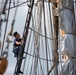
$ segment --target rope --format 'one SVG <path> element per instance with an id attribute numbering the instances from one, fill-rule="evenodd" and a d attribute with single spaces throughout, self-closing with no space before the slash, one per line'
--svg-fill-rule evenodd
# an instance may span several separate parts
<path id="1" fill-rule="evenodd" d="M 18 7 L 26 3 L 28 3 L 26 2 L 28 1 L 24 2 L 13 7 L 11 7 L 7 9 L 5 9 L 5 11 L 11 9 L 16 8 L 14 7 Z M 0 12 L 4 12 L 2 11 L 0 11 Z"/>
<path id="2" fill-rule="evenodd" d="M 3 41 L 1 52 L 1 56 L 3 52 L 4 42 L 6 34 L 6 33 L 8 22 L 10 10 L 9 11 L 8 9 L 8 11 L 7 20 L 5 29 Z M 9 7 L 9 8 L 10 9 L 11 1 L 12 0 L 10 0 Z"/>
<path id="3" fill-rule="evenodd" d="M 52 2 L 49 3 L 55 3 L 60 4 L 57 2 L 52 1 Z M 45 0 L 44 0 L 44 2 L 49 2 Z M 18 2 L 21 3 L 25 1 L 20 2 L 22 1 Z M 43 0 L 40 0 L 37 2 L 41 1 Z M 18 3 L 16 2 L 14 1 L 14 3 Z M 27 1 L 30 2 L 29 0 Z M 9 3 L 11 2 L 6 2 Z M 4 1 L 3 3 L 5 3 Z M 12 1 L 11 3 L 13 3 Z M 74 2 L 75 2 L 75 1 L 74 0 Z M 1 2 L 0 1 L 0 3 L 1 3 Z"/>
<path id="4" fill-rule="evenodd" d="M 30 56 L 43 60 L 54 62 L 53 60 L 43 58 L 36 56 L 33 55 L 29 53 L 25 52 L 23 52 Z M 63 61 L 59 61 L 59 63 L 63 63 Z"/>
<path id="5" fill-rule="evenodd" d="M 27 2 L 24 2 L 13 7 L 10 7 L 11 10 L 12 9 L 14 8 L 22 5 L 29 2 L 30 1 L 25 1 Z M 8 10 L 10 9 L 6 9 L 5 10 L 5 11 Z M 52 2 L 50 3 L 54 3 L 56 2 Z M 4 12 L 2 11 L 0 11 L 0 12 Z M 44 1 L 47 2 L 49 1 Z M 43 0 L 39 0 L 41 1 Z M 37 3 L 38 3 L 38 2 L 37 1 Z"/>
<path id="6" fill-rule="evenodd" d="M 23 36 L 25 44 L 24 42 L 23 46 L 22 44 L 19 50 L 19 52 L 18 61 L 16 62 L 20 63 L 16 65 L 19 67 L 17 67 L 15 72 L 14 75 L 16 74 L 19 75 L 19 72 L 21 68 L 22 63 L 22 59 L 24 52 L 27 39 L 28 35 L 28 28 L 30 23 L 32 11 L 33 10 L 34 0 L 31 1 L 31 5 L 28 9 L 28 12 L 25 24 L 26 27 L 27 25 L 26 33 L 25 30 L 25 26 L 24 29 Z"/>
<path id="7" fill-rule="evenodd" d="M 16 4 L 15 0 L 12 1 L 14 2 L 12 2 L 15 7 L 15 2 Z M 18 2 L 17 1 L 17 3 L 18 3 Z"/>
<path id="8" fill-rule="evenodd" d="M 29 28 L 29 29 L 41 36 L 51 40 L 56 40 L 51 38 L 50 38 L 43 35 L 36 31 L 30 27 Z"/>
<path id="9" fill-rule="evenodd" d="M 2 13 L 5 14 L 5 10 L 7 5 L 7 1 L 9 0 L 6 0 L 4 5 L 3 8 Z"/>
<path id="10" fill-rule="evenodd" d="M 31 41 L 29 40 L 31 40 L 32 32 L 30 32 L 29 37 L 28 46 L 27 44 L 26 53 L 28 51 L 29 45 Z M 25 57 L 24 64 L 22 65 L 24 65 L 22 69 L 23 73 L 24 72 L 26 59 L 27 58 L 27 54 Z M 33 41 L 32 40 L 32 42 L 33 42 Z"/>
<path id="11" fill-rule="evenodd" d="M 35 75 L 36 72 L 35 72 L 35 70 L 32 72 L 32 70 L 33 68 L 37 68 L 37 66 L 38 65 L 37 62 L 36 62 L 38 59 L 36 60 L 36 58 L 35 59 L 33 58 L 34 61 L 34 66 L 33 65 L 31 67 L 30 75 Z M 32 22 L 32 24 L 35 31 L 35 27 L 34 27 L 34 21 L 36 17 L 36 21 L 37 19 L 41 20 L 39 19 L 39 15 L 37 15 L 37 18 L 35 13 L 36 13 L 36 10 L 34 10 L 35 12 L 34 13 L 35 15 L 34 15 L 34 18 Z M 36 54 L 35 54 L 35 50 L 37 50 L 37 48 L 38 46 L 36 47 L 36 45 L 37 43 L 36 43 L 37 40 L 35 40 L 35 43 L 36 43 L 35 45 L 36 49 L 34 49 L 33 56 L 34 54 L 36 55 L 38 53 L 36 52 Z M 40 21 L 37 21 L 38 23 L 37 23 L 38 25 L 37 26 L 40 26 Z M 34 36 L 34 38 L 36 38 L 37 39 L 37 35 Z M 39 11 L 37 10 L 38 12 L 37 13 L 39 13 Z M 36 27 L 37 30 L 37 27 Z M 38 28 L 39 31 L 39 28 Z M 35 22 L 36 23 L 36 22 Z M 36 24 L 35 24 L 36 25 Z M 36 36 L 36 37 L 35 36 Z M 39 45 L 39 44 L 38 44 Z M 38 55 L 37 55 L 38 56 Z M 33 63 L 33 62 L 32 63 Z M 37 64 L 37 65 L 36 64 Z"/>
<path id="12" fill-rule="evenodd" d="M 14 9 L 12 8 L 18 7 L 30 1 L 25 1 L 27 2 L 24 2 L 13 7 L 10 7 L 10 9 Z M 61 7 L 64 7 L 65 9 L 72 10 L 64 6 Z M 60 3 L 54 2 L 49 2 L 51 3 L 55 3 L 59 4 Z M 9 10 L 9 9 L 5 9 L 5 11 Z M 47 2 L 49 1 L 45 1 L 43 2 Z M 2 11 L 0 11 L 0 12 L 4 12 Z M 43 0 L 39 0 L 41 1 Z"/>
<path id="13" fill-rule="evenodd" d="M 36 31 L 30 27 L 29 28 L 29 29 L 41 36 L 51 40 L 55 41 L 55 39 L 50 38 L 43 35 Z M 63 40 L 65 37 L 65 36 L 60 40 L 59 41 L 59 42 Z M 71 34 L 72 33 L 67 33 L 67 34 Z M 66 34 L 65 34 L 65 35 L 66 35 Z"/>
<path id="14" fill-rule="evenodd" d="M 49 71 L 48 71 L 47 75 L 49 75 L 52 70 L 53 70 L 56 65 L 54 63 L 53 65 Z"/>
<path id="15" fill-rule="evenodd" d="M 69 10 L 71 11 L 73 10 L 67 7 L 63 6 L 61 7 Z"/>
<path id="16" fill-rule="evenodd" d="M 29 53 L 25 52 L 26 54 L 31 56 L 37 58 L 48 61 L 51 61 L 52 63 L 52 60 L 50 60 L 38 57 L 39 56 L 35 56 Z"/>
<path id="17" fill-rule="evenodd" d="M 0 51 L 1 49 L 1 30 L 2 32 L 1 28 L 2 23 L 1 19 L 2 21 L 1 17 L 1 13 L 0 16 Z M 2 4 L 3 0 L 1 3 L 1 7 L 3 7 L 3 2 Z"/>

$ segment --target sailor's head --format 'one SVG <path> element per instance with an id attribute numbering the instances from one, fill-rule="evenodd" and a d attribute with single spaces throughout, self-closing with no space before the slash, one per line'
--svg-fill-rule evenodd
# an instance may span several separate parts
<path id="1" fill-rule="evenodd" d="M 20 34 L 16 31 L 17 32 L 14 32 L 13 36 L 16 38 L 20 38 Z"/>

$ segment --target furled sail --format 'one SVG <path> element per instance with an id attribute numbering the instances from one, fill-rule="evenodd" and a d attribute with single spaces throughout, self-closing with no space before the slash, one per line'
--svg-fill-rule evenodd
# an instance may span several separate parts
<path id="1" fill-rule="evenodd" d="M 75 65 L 76 65 L 75 61 L 76 63 L 76 57 L 75 52 L 76 54 L 76 47 L 75 49 L 76 43 L 76 38 L 74 34 L 75 24 L 73 10 L 73 0 L 61 0 L 62 9 L 60 13 L 61 23 L 61 31 L 65 33 L 62 33 L 62 38 L 63 38 L 61 46 L 61 50 L 63 55 L 64 62 L 65 61 L 63 66 L 62 67 L 63 72 L 62 70 L 63 74 L 61 75 L 76 75 L 76 73 L 72 73 L 76 71 L 75 67 L 76 69 Z"/>

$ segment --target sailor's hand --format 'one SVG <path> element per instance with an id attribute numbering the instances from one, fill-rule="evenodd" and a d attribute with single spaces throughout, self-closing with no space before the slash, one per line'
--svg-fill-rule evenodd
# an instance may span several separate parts
<path id="1" fill-rule="evenodd" d="M 21 44 L 25 44 L 24 40 L 20 41 L 23 43 Z"/>

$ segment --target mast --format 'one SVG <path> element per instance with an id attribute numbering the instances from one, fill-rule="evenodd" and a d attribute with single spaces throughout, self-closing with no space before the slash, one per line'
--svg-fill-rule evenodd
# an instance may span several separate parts
<path id="1" fill-rule="evenodd" d="M 54 75 L 58 75 L 58 65 L 57 67 L 58 63 L 58 30 L 59 28 L 58 23 L 59 25 L 58 20 L 58 16 L 53 15 L 54 27 L 54 37 L 56 40 L 54 42 L 54 48 L 53 52 L 54 50 L 53 54 L 54 52 L 53 56 L 55 63 L 54 61 L 55 66 L 54 71 Z M 53 11 L 54 10 L 58 7 L 56 3 L 54 3 L 52 9 L 53 7 Z M 55 0 L 55 2 L 58 2 L 58 0 Z"/>
<path id="2" fill-rule="evenodd" d="M 52 70 L 54 69 L 54 75 L 58 75 L 58 65 L 57 67 L 58 63 L 58 57 L 59 59 L 58 54 L 58 31 L 59 27 L 58 23 L 59 25 L 58 20 L 58 16 L 57 16 L 53 14 L 53 23 L 54 27 L 53 25 L 54 29 L 54 37 L 55 39 L 54 44 L 53 57 L 53 65 L 51 69 L 49 70 L 48 75 L 49 75 Z M 52 10 L 54 11 L 58 6 L 58 4 L 56 4 L 60 1 L 58 0 L 49 0 L 49 2 L 54 2 L 52 6 Z"/>

